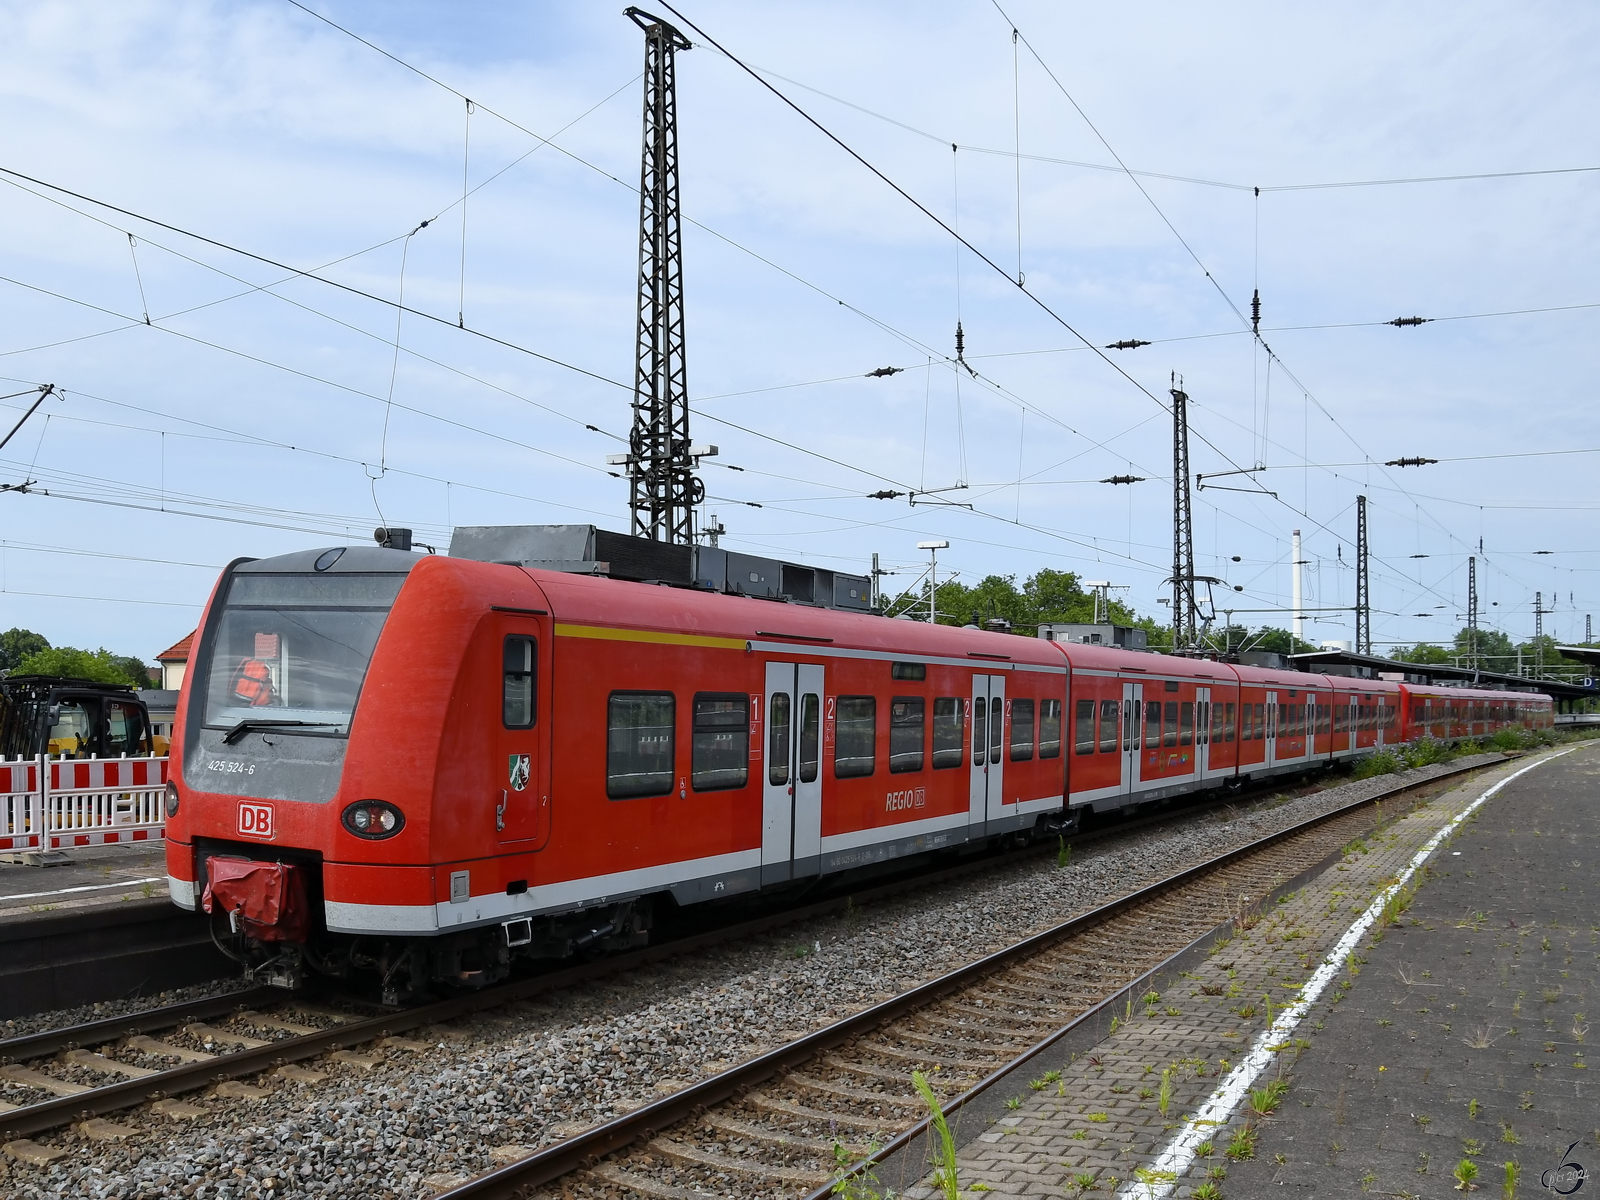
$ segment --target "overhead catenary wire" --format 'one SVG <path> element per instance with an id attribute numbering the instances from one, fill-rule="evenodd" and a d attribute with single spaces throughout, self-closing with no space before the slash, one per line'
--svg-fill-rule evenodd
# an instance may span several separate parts
<path id="1" fill-rule="evenodd" d="M 1213 179 L 1128 167 L 1124 165 L 1077 160 L 962 143 L 959 148 L 968 152 L 1008 158 L 1020 157 L 1030 161 L 1119 174 L 1133 174 L 1145 178 L 1243 192 L 1286 192 L 1394 186 L 1516 178 L 1586 174 L 1600 172 L 1600 166 L 1519 169 L 1434 175 L 1265 185 Z M 934 133 L 771 69 L 757 66 L 757 71 L 940 145 L 950 145 L 950 138 Z"/>
<path id="2" fill-rule="evenodd" d="M 826 129 L 818 122 L 786 96 L 759 76 L 751 67 L 728 52 L 713 39 L 705 36 L 703 31 L 691 21 L 686 18 L 668 3 L 666 7 L 697 32 L 701 34 L 703 38 L 715 47 L 739 67 L 776 95 L 803 117 L 849 153 L 855 157 L 892 187 L 932 219 L 937 220 L 927 209 L 890 181 L 847 146 L 838 138 Z M 771 266 L 805 286 L 817 291 L 821 294 L 828 295 L 842 305 L 847 307 L 872 323 L 899 337 L 905 337 L 887 325 L 856 307 L 836 297 L 832 297 L 829 293 L 797 275 L 735 241 L 716 231 L 690 218 L 691 223 L 724 241 L 745 253 L 750 254 L 767 265 Z M 443 82 L 425 71 L 409 63 L 360 36 L 330 20 L 306 8 L 296 0 L 289 0 L 290 3 L 316 17 L 325 23 L 380 53 L 405 68 L 432 82 L 464 100 L 466 99 L 465 94 Z M 1134 379 L 1103 354 L 1099 347 L 1090 343 L 1074 328 L 1057 315 L 1046 305 L 1023 286 L 1019 285 L 1020 289 L 1057 321 L 1084 344 L 1086 348 L 1090 349 L 1096 353 L 1130 382 L 1150 398 L 1159 406 L 1165 409 L 1165 404 L 1161 399 Z M 628 187 L 632 190 L 637 190 L 612 174 L 587 162 L 580 157 L 559 146 L 553 146 L 557 151 L 578 162 L 598 172 L 622 186 Z M 519 123 L 486 107 L 486 111 L 517 128 L 542 141 L 554 145 Z M 1000 273 L 1009 280 L 1009 275 L 1000 268 L 964 239 L 955 234 L 957 240 L 982 258 L 986 264 Z M 1232 465 L 1237 466 L 1228 455 L 1213 443 L 1202 433 L 1200 437 L 1203 442 Z M 958 394 L 958 423 L 960 427 L 957 432 L 960 438 L 963 460 L 965 455 L 964 422 L 960 422 L 960 403 Z M 1298 516 L 1322 528 L 1327 528 L 1307 514 L 1296 511 Z M 746 432 L 758 437 L 766 437 L 762 433 L 747 428 Z M 1242 319 L 1242 313 L 1238 313 L 1237 307 L 1229 300 L 1229 304 Z M 955 232 L 948 226 L 944 226 L 948 232 Z M 1030 45 L 1030 53 L 1035 53 Z M 1284 505 L 1294 511 L 1292 506 Z M 912 129 L 913 132 L 923 132 Z M 942 227 L 944 222 L 938 222 Z M 1223 293 L 1225 301 L 1228 298 Z M 1330 415 L 1323 409 L 1325 415 Z M 1202 270 L 1204 270 L 1203 264 L 1201 264 Z M 966 471 L 963 469 L 963 477 Z M 1320 409 L 1321 404 L 1317 402 Z M 1213 278 L 1212 283 L 1216 284 Z"/>
<path id="3" fill-rule="evenodd" d="M 754 436 L 760 437 L 764 436 L 758 431 L 754 429 L 747 429 L 746 432 Z M 1025 417 L 1026 409 L 1023 410 Z"/>

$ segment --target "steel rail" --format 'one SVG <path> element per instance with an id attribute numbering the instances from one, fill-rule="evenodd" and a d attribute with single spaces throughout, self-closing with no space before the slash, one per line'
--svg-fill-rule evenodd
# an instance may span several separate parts
<path id="1" fill-rule="evenodd" d="M 1146 903 L 1165 892 L 1191 882 L 1346 814 L 1430 785 L 1491 766 L 1481 763 L 1452 769 L 1423 780 L 1413 780 L 1315 816 L 1204 861 L 953 970 L 787 1044 L 498 1169 L 437 1194 L 434 1200 L 511 1200 L 574 1171 L 595 1166 L 603 1157 L 639 1141 L 645 1141 L 683 1120 L 697 1117 L 713 1105 L 744 1096 L 757 1085 L 795 1068 L 837 1046 L 920 1009 L 1003 968 Z M 1011 1068 L 1009 1063 L 945 1107 L 947 1113 L 991 1084 Z M 886 1145 L 876 1157 L 883 1158 L 927 1128 L 921 1121 Z M 1041 1048 L 1034 1045 L 1020 1057 L 1029 1057 Z"/>
<path id="2" fill-rule="evenodd" d="M 108 1041 L 120 1036 L 132 1036 L 170 1027 L 192 1020 L 200 1020 L 283 1000 L 286 994 L 280 989 L 268 986 L 206 997 L 107 1018 L 74 1026 L 63 1027 L 0 1041 L 0 1065 Z"/>
<path id="3" fill-rule="evenodd" d="M 914 873 L 895 880 L 609 957 L 463 995 L 350 1023 L 315 1033 L 276 1040 L 265 1046 L 220 1053 L 213 1058 L 0 1113 L 0 1140 L 9 1140 L 57 1128 L 88 1117 L 116 1111 L 356 1045 L 614 975 L 720 944 L 963 877 L 991 865 L 1001 852 L 992 852 L 938 871 Z M 1 1041 L 0 1056 L 9 1061 L 33 1058 L 266 1004 L 294 1003 L 295 994 L 276 988 L 256 988 Z M 1080 835 L 1074 844 L 1088 843 L 1183 814 L 1167 813 Z"/>

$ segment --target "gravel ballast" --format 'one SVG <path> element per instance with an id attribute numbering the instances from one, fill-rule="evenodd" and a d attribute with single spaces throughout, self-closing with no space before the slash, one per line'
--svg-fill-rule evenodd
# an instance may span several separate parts
<path id="1" fill-rule="evenodd" d="M 1161 823 L 1083 846 L 1062 870 L 1051 856 L 999 860 L 986 871 L 532 1001 L 513 1004 L 442 1029 L 411 1034 L 430 1043 L 424 1050 L 358 1048 L 381 1059 L 372 1067 L 319 1060 L 305 1063 L 329 1077 L 310 1084 L 265 1075 L 248 1080 L 270 1092 L 265 1100 L 228 1099 L 202 1092 L 185 1097 L 206 1114 L 180 1123 L 143 1107 L 109 1117 L 136 1131 L 124 1141 L 93 1141 L 69 1129 L 33 1139 L 71 1152 L 45 1168 L 0 1159 L 0 1193 L 30 1200 L 59 1197 L 415 1197 L 499 1165 L 510 1147 L 537 1148 L 865 1007 L 883 998 L 1199 861 L 1350 802 L 1471 764 L 1504 762 L 1500 754 L 1484 754 L 1441 766 L 1348 782 L 1309 795 L 1255 800 Z M 101 1005 L 87 1012 L 44 1014 L 5 1027 L 7 1036 L 128 1010 Z"/>

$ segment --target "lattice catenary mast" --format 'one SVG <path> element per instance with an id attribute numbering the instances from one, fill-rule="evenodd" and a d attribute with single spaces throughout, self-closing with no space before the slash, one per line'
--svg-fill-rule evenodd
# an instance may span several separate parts
<path id="1" fill-rule="evenodd" d="M 1197 641 L 1197 611 L 1194 562 L 1187 417 L 1188 396 L 1178 384 L 1174 374 L 1170 391 L 1173 400 L 1174 500 L 1173 572 L 1173 649 L 1180 653 L 1193 647 Z"/>
<path id="2" fill-rule="evenodd" d="M 1476 670 L 1480 665 L 1479 642 L 1479 605 L 1476 576 L 1476 556 L 1469 556 L 1468 565 L 1468 610 L 1467 614 L 1468 646 L 1470 665 Z"/>
<path id="3" fill-rule="evenodd" d="M 1368 543 L 1367 498 L 1363 496 L 1357 496 L 1356 582 L 1356 628 L 1355 649 L 1358 654 L 1368 655 L 1372 653 L 1370 622 L 1370 599 L 1368 565 L 1369 552 Z"/>
<path id="4" fill-rule="evenodd" d="M 628 467 L 633 534 L 686 546 L 694 541 L 693 510 L 704 498 L 704 484 L 693 472 L 699 456 L 714 454 L 716 448 L 691 446 L 687 394 L 675 73 L 675 52 L 689 49 L 691 44 L 673 25 L 631 6 L 625 12 L 645 33 L 644 128 L 640 194 L 640 252 L 634 416 L 628 454 L 607 460 Z"/>

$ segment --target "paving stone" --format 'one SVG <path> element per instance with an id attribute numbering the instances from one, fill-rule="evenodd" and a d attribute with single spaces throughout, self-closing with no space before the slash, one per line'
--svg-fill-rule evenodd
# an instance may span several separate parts
<path id="1" fill-rule="evenodd" d="M 1295 1068 L 1295 1084 L 1277 1115 L 1263 1124 L 1256 1159 L 1229 1170 L 1228 1200 L 1336 1193 L 1451 1195 L 1454 1167 L 1465 1157 L 1477 1163 L 1479 1194 L 1502 1194 L 1505 1162 L 1519 1166 L 1518 1197 L 1546 1194 L 1540 1175 L 1559 1168 L 1565 1154 L 1593 1174 L 1600 1162 L 1600 1078 L 1577 1064 L 1595 1056 L 1585 1026 L 1600 1007 L 1600 877 L 1600 748 L 1581 749 L 1528 773 L 1488 802 L 1440 850 L 1404 917 L 1367 950 L 1346 999 L 1312 1016 L 1325 1025 Z"/>
<path id="2" fill-rule="evenodd" d="M 1093 1173 L 1098 1188 L 1117 1188 L 1155 1157 L 1267 1026 L 1270 1016 L 1296 1000 L 1299 988 L 1358 914 L 1403 870 L 1418 847 L 1488 786 L 1494 776 L 1478 777 L 1416 807 L 1391 826 L 1352 844 L 1344 858 L 1290 896 L 1244 917 L 1231 940 L 1219 941 L 1208 959 L 1157 995 L 1138 997 L 1124 1007 L 1116 1033 L 1062 1069 L 1063 1096 L 1051 1089 L 1022 1092 L 1020 1109 L 966 1143 L 959 1154 L 961 1179 L 988 1183 L 997 1195 L 1074 1194 L 1073 1176 Z M 1230 1200 L 1235 1166 L 1223 1156 L 1228 1140 L 1245 1119 L 1237 1114 L 1213 1132 L 1211 1157 L 1198 1161 L 1177 1185 L 1183 1195 L 1207 1180 L 1210 1169 L 1227 1163 Z M 1324 992 L 1321 1011 L 1343 1004 L 1364 966 L 1351 960 L 1339 983 Z M 1311 1036 L 1308 1017 L 1279 1057 L 1287 1072 Z M 1159 1112 L 1163 1073 L 1170 1072 L 1168 1112 Z M 1004 1181 L 993 1181 L 994 1168 L 1004 1168 Z"/>

